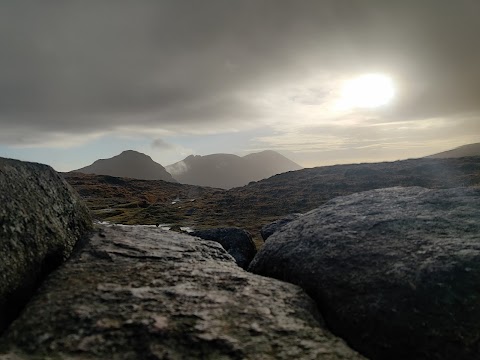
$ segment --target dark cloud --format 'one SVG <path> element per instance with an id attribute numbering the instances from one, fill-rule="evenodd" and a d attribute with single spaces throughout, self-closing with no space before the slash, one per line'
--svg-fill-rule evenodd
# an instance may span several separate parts
<path id="1" fill-rule="evenodd" d="M 174 147 L 175 146 L 171 144 L 160 138 L 159 138 L 152 140 L 151 146 L 155 148 L 162 149 L 173 149 Z"/>
<path id="2" fill-rule="evenodd" d="M 279 84 L 307 77 L 318 71 L 335 74 L 380 71 L 390 72 L 397 78 L 401 87 L 396 107 L 384 117 L 394 121 L 479 112 L 480 76 L 478 69 L 480 50 L 478 45 L 480 2 L 472 0 L 427 0 L 421 1 L 349 0 L 251 0 L 233 1 L 219 0 L 121 1 L 5 1 L 0 4 L 0 125 L 11 132 L 52 132 L 75 133 L 105 131 L 126 125 L 166 128 L 201 126 L 214 128 L 219 123 L 241 124 L 255 121 L 264 115 L 255 102 L 248 98 L 249 91 L 275 88 Z"/>

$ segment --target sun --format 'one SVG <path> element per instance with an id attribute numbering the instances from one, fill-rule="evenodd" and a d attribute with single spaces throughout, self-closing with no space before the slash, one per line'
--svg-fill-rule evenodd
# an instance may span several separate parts
<path id="1" fill-rule="evenodd" d="M 345 82 L 345 83 L 341 91 L 341 96 L 340 103 L 342 108 L 352 109 L 353 108 L 377 108 L 389 104 L 395 96 L 395 89 L 393 81 L 389 76 L 382 74 L 365 74 Z"/>

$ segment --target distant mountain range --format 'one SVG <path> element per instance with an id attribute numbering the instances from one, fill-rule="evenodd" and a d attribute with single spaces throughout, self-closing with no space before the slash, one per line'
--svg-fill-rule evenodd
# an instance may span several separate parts
<path id="1" fill-rule="evenodd" d="M 472 144 L 464 145 L 454 149 L 427 156 L 429 158 L 455 158 L 471 156 L 480 156 L 480 143 L 476 143 Z"/>
<path id="2" fill-rule="evenodd" d="M 284 156 L 274 151 L 268 150 L 257 153 L 253 153 L 242 157 L 231 154 L 215 154 L 203 156 L 195 155 L 191 155 L 181 161 L 171 165 L 166 166 L 166 170 L 180 183 L 193 185 L 214 187 L 227 189 L 246 185 L 250 182 L 264 179 L 280 173 L 302 169 L 302 167 Z"/>
<path id="3" fill-rule="evenodd" d="M 78 172 L 88 174 L 105 175 L 146 180 L 162 180 L 170 182 L 176 182 L 176 180 L 166 171 L 164 167 L 151 159 L 151 157 L 139 152 L 131 150 L 127 150 L 118 155 L 111 158 L 97 160 L 92 164 L 72 172 Z"/>
<path id="4" fill-rule="evenodd" d="M 275 151 L 264 151 L 247 155 L 243 157 L 231 154 L 215 154 L 204 156 L 196 156 L 192 155 L 177 163 L 170 165 L 165 168 L 151 159 L 151 157 L 137 151 L 127 150 L 116 156 L 106 159 L 101 159 L 86 167 L 72 171 L 88 174 L 92 174 L 148 180 L 161 180 L 193 185 L 214 187 L 227 189 L 245 185 L 252 181 L 257 181 L 284 172 L 302 169 L 302 167 Z"/>
<path id="5" fill-rule="evenodd" d="M 191 155 L 179 162 L 164 167 L 152 160 L 150 156 L 131 150 L 127 150 L 116 156 L 106 159 L 101 159 L 88 166 L 74 171 L 89 174 L 105 175 L 146 180 L 161 180 L 185 184 L 227 189 L 244 186 L 251 182 L 265 179 L 278 174 L 302 169 L 302 167 L 279 153 L 269 150 L 250 154 L 242 157 L 231 154 L 213 154 L 204 156 L 196 155 Z M 471 156 L 480 156 L 480 143 L 466 145 L 450 150 L 427 156 L 427 158 L 455 158 Z"/>

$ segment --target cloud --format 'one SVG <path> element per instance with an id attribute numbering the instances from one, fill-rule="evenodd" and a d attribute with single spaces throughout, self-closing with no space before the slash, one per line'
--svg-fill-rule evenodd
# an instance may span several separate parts
<path id="1" fill-rule="evenodd" d="M 173 149 L 176 147 L 162 139 L 158 138 L 152 141 L 151 146 L 155 148 L 164 149 Z"/>
<path id="2" fill-rule="evenodd" d="M 317 123 L 323 127 L 325 136 L 337 144 L 349 140 L 345 127 L 339 132 L 339 122 L 356 129 L 366 122 L 384 123 L 446 118 L 463 125 L 461 118 L 480 115 L 480 74 L 477 70 L 480 57 L 478 15 L 480 3 L 467 0 L 452 1 L 436 0 L 394 2 L 381 0 L 362 1 L 314 0 L 295 1 L 279 0 L 247 0 L 235 2 L 220 0 L 188 1 L 105 0 L 92 2 L 66 1 L 61 3 L 29 1 L 0 3 L 0 14 L 0 143 L 19 145 L 57 143 L 60 137 L 64 144 L 81 139 L 133 129 L 140 133 L 151 132 L 153 137 L 168 133 L 199 134 L 229 132 L 268 126 L 283 133 L 304 133 L 304 129 Z M 373 71 L 391 73 L 399 87 L 396 102 L 388 111 L 341 116 L 330 113 L 328 107 L 342 78 Z M 467 125 L 479 131 L 471 121 Z"/>
<path id="3" fill-rule="evenodd" d="M 173 176 L 177 176 L 182 174 L 186 172 L 189 168 L 186 162 L 182 160 L 180 161 L 170 165 L 167 167 L 167 171 Z"/>
<path id="4" fill-rule="evenodd" d="M 450 119 L 434 118 L 412 121 L 378 123 L 374 122 L 368 122 L 354 126 L 330 126 L 326 125 L 303 127 L 288 131 L 281 131 L 271 135 L 257 137 L 252 142 L 251 150 L 255 151 L 267 149 L 271 149 L 293 153 L 317 153 L 337 151 L 348 151 L 352 154 L 361 149 L 376 149 L 380 155 L 384 150 L 397 150 L 397 158 L 402 158 L 402 149 L 415 148 L 422 148 L 427 149 L 432 148 L 445 149 L 467 143 L 477 142 L 480 131 L 480 123 L 477 117 L 459 117 Z"/>

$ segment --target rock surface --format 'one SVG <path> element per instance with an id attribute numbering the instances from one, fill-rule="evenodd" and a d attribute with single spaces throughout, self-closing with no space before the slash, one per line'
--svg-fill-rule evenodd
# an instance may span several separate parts
<path id="1" fill-rule="evenodd" d="M 0 333 L 18 313 L 36 288 L 43 277 L 69 257 L 77 241 L 88 234 L 92 226 L 89 212 L 69 185 L 51 167 L 40 164 L 23 162 L 10 159 L 0 158 Z"/>
<path id="2" fill-rule="evenodd" d="M 272 222 L 268 224 L 263 226 L 261 229 L 261 235 L 264 241 L 266 240 L 274 233 L 284 226 L 292 221 L 297 220 L 300 216 L 304 215 L 300 213 L 293 213 Z"/>
<path id="3" fill-rule="evenodd" d="M 414 187 L 375 190 L 338 198 L 290 223 L 269 238 L 250 265 L 250 269 L 256 273 L 284 280 L 300 285 L 315 299 L 329 327 L 336 335 L 341 336 L 354 348 L 372 359 L 480 359 L 480 189 L 466 188 L 435 190 Z"/>
<path id="4" fill-rule="evenodd" d="M 152 227 L 111 226 L 102 228 L 84 249 L 48 278 L 37 295 L 6 333 L 0 344 L 0 359 L 211 359 L 364 359 L 323 328 L 312 300 L 297 286 L 251 274 L 240 269 L 219 244 Z"/>
<path id="5" fill-rule="evenodd" d="M 211 240 L 220 243 L 225 250 L 232 256 L 240 267 L 246 269 L 254 257 L 257 251 L 251 235 L 245 230 L 238 228 L 213 228 L 215 229 L 198 230 L 189 234 L 206 240 Z"/>

